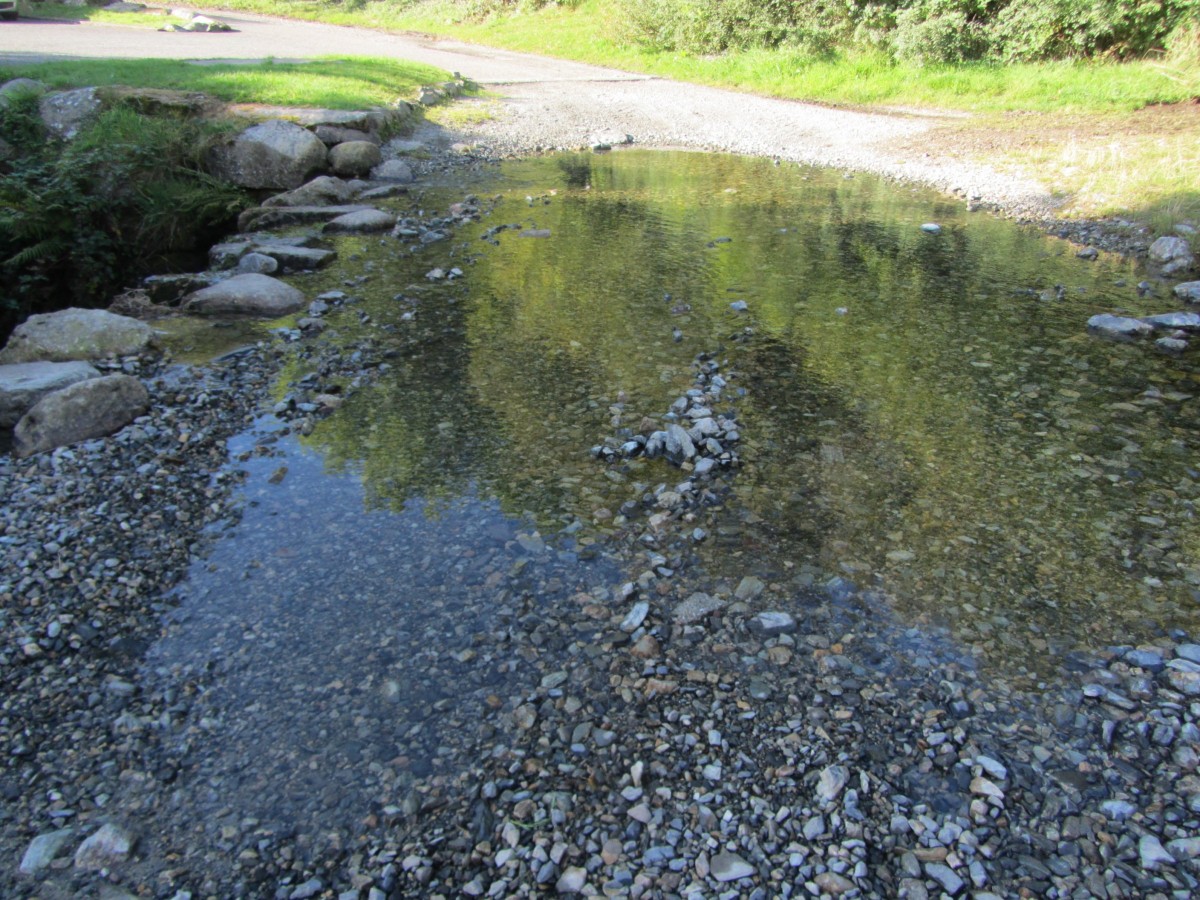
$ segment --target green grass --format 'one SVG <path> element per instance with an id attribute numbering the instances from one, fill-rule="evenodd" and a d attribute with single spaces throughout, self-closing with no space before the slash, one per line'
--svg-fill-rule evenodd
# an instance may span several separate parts
<path id="1" fill-rule="evenodd" d="M 21 14 L 25 16 L 70 21 L 85 21 L 97 24 L 147 27 L 156 29 L 172 21 L 183 21 L 169 17 L 167 9 L 160 9 L 134 13 L 109 12 L 97 7 L 76 7 L 52 3 L 26 3 L 21 8 Z"/>
<path id="2" fill-rule="evenodd" d="M 202 65 L 176 60 L 139 59 L 69 60 L 0 67 L 0 81 L 16 77 L 32 77 L 55 87 L 121 85 L 202 92 L 227 102 L 343 109 L 360 109 L 411 97 L 421 85 L 448 80 L 449 74 L 433 67 L 385 59 L 330 57 L 302 63 L 273 63 Z"/>

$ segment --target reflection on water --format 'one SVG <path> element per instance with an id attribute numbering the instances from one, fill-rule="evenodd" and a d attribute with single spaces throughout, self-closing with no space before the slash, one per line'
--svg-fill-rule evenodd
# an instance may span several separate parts
<path id="1" fill-rule="evenodd" d="M 584 542 L 617 528 L 608 514 L 645 487 L 680 477 L 657 462 L 605 470 L 586 456 L 588 446 L 665 409 L 688 383 L 694 354 L 715 348 L 741 376 L 744 463 L 720 539 L 707 544 L 703 563 L 714 576 L 739 576 L 748 560 L 803 584 L 839 577 L 884 591 L 904 620 L 946 623 L 960 640 L 998 656 L 1042 657 L 1051 648 L 1128 640 L 1194 621 L 1200 570 L 1195 561 L 1195 370 L 1191 363 L 1088 337 L 1083 323 L 1097 311 L 1159 312 L 1173 306 L 1136 298 L 1137 271 L 1121 260 L 1080 261 L 1068 246 L 916 190 L 764 161 L 694 154 L 623 153 L 513 163 L 475 193 L 499 196 L 494 213 L 449 241 L 413 253 L 346 238 L 342 259 L 361 253 L 369 279 L 355 287 L 374 332 L 426 333 L 417 351 L 406 350 L 377 386 L 357 397 L 310 438 L 332 465 L 362 472 L 372 504 L 402 508 L 414 499 L 454 498 L 470 483 L 514 515 L 531 514 L 545 529 L 585 522 Z M 434 265 L 463 267 L 463 282 L 430 284 L 421 276 Z M 422 205 L 442 210 L 460 194 L 431 192 Z M 364 330 L 348 315 L 337 326 L 348 343 Z M 927 220 L 942 224 L 940 235 L 920 230 Z"/>

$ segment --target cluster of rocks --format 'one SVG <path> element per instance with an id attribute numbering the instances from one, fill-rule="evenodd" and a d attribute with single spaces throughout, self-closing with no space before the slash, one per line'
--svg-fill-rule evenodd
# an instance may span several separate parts
<path id="1" fill-rule="evenodd" d="M 1087 322 L 1088 331 L 1112 340 L 1125 341 L 1154 337 L 1154 345 L 1159 351 L 1170 354 L 1180 354 L 1189 349 L 1191 336 L 1200 330 L 1200 315 L 1190 312 L 1169 312 L 1160 314 L 1138 317 L 1106 313 L 1093 316 Z M 1188 237 L 1194 236 L 1196 230 L 1189 225 L 1179 225 L 1180 234 L 1160 237 L 1151 244 L 1148 251 L 1149 259 L 1162 277 L 1169 278 L 1194 270 L 1196 262 Z M 1200 303 L 1200 281 L 1186 281 L 1174 284 L 1173 293 L 1178 300 L 1188 304 Z M 1139 291 L 1152 289 L 1149 282 L 1142 282 Z M 1086 250 L 1079 252 L 1081 256 L 1088 254 Z"/>
<path id="2" fill-rule="evenodd" d="M 675 465 L 684 467 L 696 477 L 704 477 L 715 469 L 735 466 L 738 461 L 736 446 L 740 438 L 733 411 L 715 412 L 713 407 L 719 403 L 729 382 L 720 372 L 720 363 L 710 354 L 701 354 L 694 363 L 697 373 L 694 386 L 672 403 L 670 409 L 662 418 L 666 428 L 657 428 L 654 419 L 644 418 L 638 431 L 627 429 L 590 450 L 594 458 L 610 461 L 644 456 L 648 458 L 663 457 Z"/>

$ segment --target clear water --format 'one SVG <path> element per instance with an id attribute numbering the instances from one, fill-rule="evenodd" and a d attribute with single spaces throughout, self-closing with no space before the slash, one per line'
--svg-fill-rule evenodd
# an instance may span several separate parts
<path id="1" fill-rule="evenodd" d="M 587 449 L 648 416 L 660 416 L 691 383 L 695 354 L 715 350 L 733 379 L 744 463 L 707 521 L 711 537 L 693 548 L 679 589 L 729 590 L 747 573 L 774 585 L 765 601 L 804 617 L 806 604 L 857 588 L 868 615 L 988 666 L 1045 678 L 1068 650 L 1150 639 L 1167 628 L 1197 625 L 1197 372 L 1192 362 L 1087 336 L 1085 320 L 1100 311 L 1164 312 L 1172 302 L 1137 299 L 1133 264 L 1113 258 L 1082 262 L 1068 245 L 922 192 L 861 177 L 727 156 L 629 152 L 515 162 L 467 187 L 428 189 L 413 202 L 437 214 L 471 190 L 492 212 L 446 241 L 413 251 L 388 237 L 338 238 L 339 267 L 293 280 L 310 295 L 341 288 L 360 300 L 333 316 L 326 337 L 349 353 L 366 337 L 395 350 L 387 371 L 304 438 L 276 439 L 267 420 L 233 446 L 247 477 L 245 517 L 182 588 L 180 613 L 151 655 L 150 666 L 194 678 L 204 698 L 191 731 L 216 808 L 237 784 L 247 801 L 295 820 L 315 789 L 329 794 L 328 808 L 397 804 L 405 784 L 447 764 L 466 727 L 513 705 L 550 658 L 583 666 L 552 636 L 537 659 L 505 655 L 505 630 L 532 629 L 559 604 L 614 604 L 618 586 L 650 564 L 634 542 L 645 521 L 621 519 L 621 504 L 682 475 L 662 462 L 597 463 Z M 428 270 L 459 266 L 463 278 L 428 281 Z M 298 356 L 283 380 L 302 377 L 309 365 Z"/>

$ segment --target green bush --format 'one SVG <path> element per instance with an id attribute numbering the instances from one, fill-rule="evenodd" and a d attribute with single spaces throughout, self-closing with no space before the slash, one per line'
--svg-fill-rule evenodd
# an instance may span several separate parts
<path id="1" fill-rule="evenodd" d="M 36 103 L 22 100 L 0 111 L 0 135 L 16 149 L 0 179 L 0 335 L 5 335 L 27 315 L 74 306 L 106 306 L 112 295 L 129 286 L 172 252 L 192 249 L 226 227 L 245 200 L 241 192 L 202 173 L 199 160 L 215 134 L 215 126 L 189 121 L 153 118 L 122 108 L 111 109 L 71 142 L 47 137 L 36 117 Z"/>
<path id="2" fill-rule="evenodd" d="M 618 31 L 625 42 L 661 51 L 711 54 L 734 50 L 791 46 L 819 54 L 837 50 L 885 49 L 896 59 L 921 63 L 953 63 L 986 59 L 1001 61 L 1105 57 L 1130 58 L 1165 49 L 1172 32 L 1200 19 L 1200 0 L 874 0 L 844 0 L 840 2 L 779 0 L 620 0 Z M 504 0 L 470 0 L 476 3 L 502 4 Z"/>

